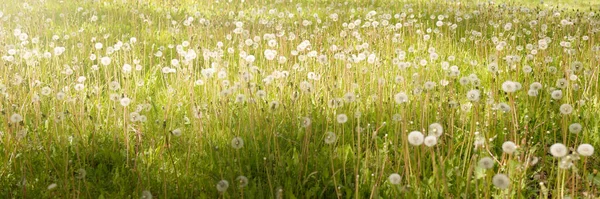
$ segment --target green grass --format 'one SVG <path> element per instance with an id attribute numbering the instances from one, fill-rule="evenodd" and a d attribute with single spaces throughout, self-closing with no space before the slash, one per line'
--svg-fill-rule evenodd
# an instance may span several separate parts
<path id="1" fill-rule="evenodd" d="M 535 1 L 506 1 L 490 4 L 485 1 L 320 1 L 213 1 L 77 1 L 26 1 L 0 0 L 0 163 L 0 198 L 141 198 L 144 192 L 156 198 L 567 198 L 600 198 L 597 152 L 589 157 L 577 154 L 580 143 L 600 147 L 600 86 L 598 77 L 600 62 L 600 3 L 593 1 Z M 413 130 L 429 136 L 431 123 L 439 123 L 444 130 L 433 147 L 411 145 L 408 136 Z M 552 157 L 550 146 L 556 143 L 564 143 L 569 153 L 564 157 Z M 507 81 L 518 82 L 523 88 L 509 94 L 501 86 Z M 510 181 L 505 190 L 492 179 L 498 174 L 505 174 Z M 495 160 L 492 168 L 485 170 L 479 162 L 485 156 Z M 528 93 L 533 82 L 542 83 L 536 97 Z M 572 105 L 573 113 L 563 115 L 559 108 L 564 104 Z M 571 133 L 568 127 L 574 123 L 582 124 L 582 132 Z M 398 104 L 396 94 L 407 93 L 407 102 Z M 508 140 L 516 144 L 516 152 L 502 147 Z M 267 60 L 266 49 L 278 52 L 274 60 Z M 480 91 L 479 100 L 471 100 L 466 93 Z M 218 187 L 223 179 L 230 185 L 223 192 Z M 239 176 L 248 178 L 247 186 L 240 187 Z M 402 176 L 398 183 L 389 178 L 394 172 Z M 551 40 L 547 48 L 539 47 L 545 37 Z M 498 72 L 491 72 L 487 67 L 498 62 Z M 551 97 L 555 90 L 563 91 L 559 100 Z M 55 56 L 55 47 L 65 47 L 64 53 Z M 243 23 L 240 34 L 235 34 L 238 21 Z M 102 64 L 102 57 L 110 57 L 110 64 Z M 131 73 L 123 70 L 126 63 L 132 67 Z M 187 27 L 185 22 L 190 16 L 194 19 Z M 130 99 L 131 103 L 122 105 L 122 99 Z M 556 84 L 564 78 L 565 87 Z M 444 23 L 437 27 L 438 16 Z M 311 45 L 302 47 L 303 40 Z M 242 145 L 233 138 L 244 140 Z"/>

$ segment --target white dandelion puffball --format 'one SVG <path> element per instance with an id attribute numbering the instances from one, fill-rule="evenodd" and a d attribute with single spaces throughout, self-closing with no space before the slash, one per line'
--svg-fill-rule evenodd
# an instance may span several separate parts
<path id="1" fill-rule="evenodd" d="M 347 122 L 348 120 L 348 118 L 346 114 L 341 114 L 337 115 L 337 119 L 336 117 L 338 123 L 343 124 Z"/>
<path id="2" fill-rule="evenodd" d="M 231 144 L 234 149 L 240 149 L 244 146 L 244 142 L 242 138 L 240 137 L 236 137 L 232 139 Z"/>
<path id="3" fill-rule="evenodd" d="M 502 149 L 504 153 L 511 154 L 515 152 L 517 148 L 516 144 L 514 142 L 510 141 L 507 141 L 502 144 Z"/>
<path id="4" fill-rule="evenodd" d="M 50 184 L 47 188 L 48 190 L 52 190 L 56 188 L 58 185 L 55 183 Z"/>
<path id="5" fill-rule="evenodd" d="M 556 143 L 552 145 L 551 144 L 549 151 L 550 149 L 550 153 L 555 157 L 563 157 L 567 155 L 568 154 L 568 150 L 566 146 L 564 144 L 560 143 Z"/>
<path id="6" fill-rule="evenodd" d="M 467 92 L 467 99 L 470 101 L 476 102 L 479 101 L 480 97 L 480 91 L 478 90 L 469 90 L 471 91 Z"/>
<path id="7" fill-rule="evenodd" d="M 236 178 L 236 182 L 237 182 L 239 187 L 242 188 L 247 186 L 249 182 L 248 178 L 242 175 L 241 175 Z"/>
<path id="8" fill-rule="evenodd" d="M 421 132 L 417 131 L 413 131 L 409 133 L 408 137 L 408 141 L 411 145 L 418 146 L 422 144 L 423 144 L 424 140 L 424 136 Z"/>
<path id="9" fill-rule="evenodd" d="M 124 64 L 122 68 L 122 71 L 125 73 L 130 73 L 132 70 L 133 69 L 131 65 L 129 64 Z"/>
<path id="10" fill-rule="evenodd" d="M 224 180 L 222 180 L 218 182 L 216 186 L 217 190 L 220 192 L 224 192 L 228 189 L 229 185 L 228 181 Z"/>
<path id="11" fill-rule="evenodd" d="M 534 90 L 530 89 L 527 94 L 532 97 L 534 97 L 538 95 L 539 94 L 538 90 Z"/>
<path id="12" fill-rule="evenodd" d="M 13 123 L 18 123 L 22 121 L 23 121 L 23 117 L 19 114 L 17 113 L 15 113 L 10 116 L 10 121 Z"/>
<path id="13" fill-rule="evenodd" d="M 141 195 L 141 199 L 152 199 L 153 197 L 150 191 L 146 190 L 144 190 Z"/>
<path id="14" fill-rule="evenodd" d="M 78 179 L 84 179 L 86 177 L 87 173 L 85 169 L 81 168 L 82 169 L 78 169 L 76 172 L 75 178 Z"/>
<path id="15" fill-rule="evenodd" d="M 245 57 L 245 61 L 249 63 L 253 63 L 255 60 L 255 56 L 251 55 L 249 55 Z"/>
<path id="16" fill-rule="evenodd" d="M 307 117 L 304 117 L 301 124 L 302 124 L 302 126 L 306 128 L 310 126 L 312 122 L 311 123 L 311 119 Z"/>
<path id="17" fill-rule="evenodd" d="M 571 114 L 573 110 L 573 107 L 569 104 L 562 104 L 559 109 L 560 112 L 565 115 Z"/>
<path id="18" fill-rule="evenodd" d="M 102 57 L 100 61 L 102 65 L 107 66 L 111 63 L 111 58 L 109 57 Z"/>
<path id="19" fill-rule="evenodd" d="M 437 123 L 433 123 L 429 125 L 429 132 L 427 132 L 431 135 L 434 135 L 438 137 L 440 137 L 443 133 L 443 126 L 441 124 Z"/>
<path id="20" fill-rule="evenodd" d="M 395 173 L 391 174 L 388 178 L 388 179 L 391 184 L 397 185 L 401 183 L 402 178 L 399 174 Z"/>
<path id="21" fill-rule="evenodd" d="M 337 138 L 336 134 L 332 132 L 327 132 L 325 135 L 324 143 L 325 142 L 327 144 L 331 144 L 335 143 L 335 142 Z"/>
<path id="22" fill-rule="evenodd" d="M 509 177 L 504 174 L 497 174 L 493 177 L 492 182 L 497 188 L 502 189 L 507 189 L 510 185 L 510 181 Z"/>
<path id="23" fill-rule="evenodd" d="M 429 135 L 424 138 L 424 144 L 428 147 L 432 147 L 437 144 L 437 137 L 434 135 Z"/>
<path id="24" fill-rule="evenodd" d="M 536 91 L 541 89 L 542 87 L 543 89 L 543 85 L 542 84 L 538 82 L 533 82 L 535 83 L 530 84 L 530 90 L 536 90 Z"/>
<path id="25" fill-rule="evenodd" d="M 508 93 L 510 93 L 515 92 L 518 88 L 517 84 L 515 82 L 509 81 L 505 81 L 502 85 L 502 90 Z"/>
<path id="26" fill-rule="evenodd" d="M 560 90 L 554 90 L 551 94 L 551 98 L 555 100 L 559 100 L 562 99 L 563 95 L 563 92 Z"/>
<path id="27" fill-rule="evenodd" d="M 484 158 L 480 159 L 478 163 L 479 167 L 483 168 L 484 169 L 489 169 L 493 168 L 494 164 L 495 164 L 494 160 L 490 157 L 482 157 Z"/>
<path id="28" fill-rule="evenodd" d="M 395 103 L 400 104 L 408 102 L 408 97 L 406 93 L 402 92 L 398 93 L 394 96 Z"/>
<path id="29" fill-rule="evenodd" d="M 172 129 L 171 134 L 177 137 L 181 136 L 182 132 L 183 131 L 179 128 L 173 130 Z"/>
<path id="30" fill-rule="evenodd" d="M 581 132 L 582 130 L 582 125 L 578 123 L 572 123 L 574 124 L 570 124 L 568 128 L 570 133 L 572 133 L 576 134 Z"/>
<path id="31" fill-rule="evenodd" d="M 124 107 L 128 106 L 131 102 L 131 99 L 127 97 L 124 97 L 120 99 L 120 104 Z"/>
<path id="32" fill-rule="evenodd" d="M 593 155 L 594 151 L 594 147 L 592 145 L 588 144 L 580 144 L 577 149 L 577 153 L 578 153 L 583 156 L 589 156 Z"/>

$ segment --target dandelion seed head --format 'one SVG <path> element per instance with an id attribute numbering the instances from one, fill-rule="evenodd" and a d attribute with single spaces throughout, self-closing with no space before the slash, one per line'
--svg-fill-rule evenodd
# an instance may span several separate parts
<path id="1" fill-rule="evenodd" d="M 507 189 L 510 185 L 510 181 L 509 177 L 504 174 L 497 174 L 492 178 L 492 182 L 497 188 L 502 189 Z"/>
<path id="2" fill-rule="evenodd" d="M 10 117 L 10 122 L 13 123 L 18 123 L 22 121 L 23 121 L 23 117 L 19 114 L 17 113 L 13 113 Z"/>
<path id="3" fill-rule="evenodd" d="M 124 97 L 119 100 L 119 101 L 121 105 L 121 106 L 126 107 L 131 103 L 131 99 L 127 97 Z"/>
<path id="4" fill-rule="evenodd" d="M 241 175 L 236 178 L 236 182 L 237 182 L 239 187 L 242 188 L 247 186 L 249 182 L 248 178 L 245 176 Z"/>
<path id="5" fill-rule="evenodd" d="M 494 164 L 495 164 L 494 160 L 490 157 L 483 157 L 483 158 L 479 160 L 478 165 L 480 167 L 485 169 L 489 169 L 493 168 Z"/>
<path id="6" fill-rule="evenodd" d="M 559 109 L 560 113 L 566 115 L 571 114 L 573 111 L 573 107 L 569 104 L 562 104 Z"/>
<path id="7" fill-rule="evenodd" d="M 551 145 L 549 149 L 552 156 L 560 158 L 565 156 L 568 154 L 568 150 L 566 146 L 564 144 L 560 143 L 556 143 L 552 145 Z"/>
<path id="8" fill-rule="evenodd" d="M 418 146 L 422 144 L 423 144 L 424 140 L 424 135 L 419 131 L 413 131 L 409 133 L 408 137 L 408 141 L 411 145 Z"/>
<path id="9" fill-rule="evenodd" d="M 179 128 L 172 130 L 171 133 L 173 136 L 178 137 L 182 135 L 182 130 Z"/>
<path id="10" fill-rule="evenodd" d="M 234 137 L 231 142 L 232 147 L 235 149 L 240 149 L 244 146 L 244 142 L 242 138 L 240 137 Z"/>
<path id="11" fill-rule="evenodd" d="M 577 151 L 578 154 L 584 156 L 592 156 L 594 152 L 594 147 L 592 145 L 588 144 L 582 144 L 578 146 Z"/>
<path id="12" fill-rule="evenodd" d="M 396 185 L 400 184 L 402 179 L 402 178 L 399 174 L 395 173 L 392 173 L 388 178 L 388 180 L 391 184 Z"/>
<path id="13" fill-rule="evenodd" d="M 428 147 L 432 147 L 436 145 L 437 143 L 437 136 L 433 135 L 429 135 L 424 138 L 424 142 L 423 143 Z"/>
<path id="14" fill-rule="evenodd" d="M 583 129 L 581 124 L 577 123 L 573 123 L 571 124 L 570 124 L 568 128 L 570 133 L 572 133 L 576 134 L 581 132 L 582 130 Z"/>
<path id="15" fill-rule="evenodd" d="M 47 190 L 52 190 L 58 187 L 59 186 L 55 183 L 51 183 L 53 184 L 48 185 Z"/>
<path id="16" fill-rule="evenodd" d="M 325 142 L 327 144 L 332 144 L 336 142 L 337 138 L 336 134 L 332 132 L 327 132 L 325 135 L 324 143 Z"/>
<path id="17" fill-rule="evenodd" d="M 227 191 L 227 190 L 229 186 L 229 182 L 225 180 L 222 180 L 218 182 L 216 186 L 217 190 L 218 191 L 222 193 L 223 192 Z"/>
<path id="18" fill-rule="evenodd" d="M 502 144 L 502 148 L 503 152 L 508 154 L 512 154 L 516 151 L 517 147 L 515 143 L 511 141 L 507 141 Z"/>
<path id="19" fill-rule="evenodd" d="M 337 122 L 341 124 L 343 124 L 347 122 L 348 120 L 348 118 L 346 114 L 338 114 L 336 120 L 337 118 Z"/>

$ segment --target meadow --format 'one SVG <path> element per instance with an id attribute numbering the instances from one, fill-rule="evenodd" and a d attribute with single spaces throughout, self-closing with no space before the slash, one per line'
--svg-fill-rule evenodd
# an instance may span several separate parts
<path id="1" fill-rule="evenodd" d="M 600 198 L 600 159 L 594 148 L 600 146 L 600 2 L 590 1 L 436 1 L 400 0 L 339 1 L 317 0 L 131 0 L 98 1 L 94 0 L 0 0 L 0 198 L 403 198 Z"/>

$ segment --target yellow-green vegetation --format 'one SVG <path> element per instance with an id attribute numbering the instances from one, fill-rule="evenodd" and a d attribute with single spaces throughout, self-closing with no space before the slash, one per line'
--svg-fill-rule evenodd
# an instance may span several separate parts
<path id="1" fill-rule="evenodd" d="M 307 0 L 303 1 L 223 0 L 180 1 L 0 0 L 0 198 L 568 198 L 600 198 L 600 160 L 594 148 L 600 146 L 600 18 L 599 3 L 592 1 L 472 1 L 335 1 Z"/>

